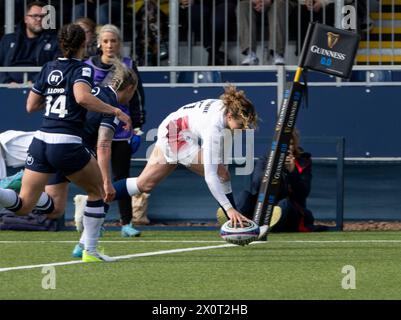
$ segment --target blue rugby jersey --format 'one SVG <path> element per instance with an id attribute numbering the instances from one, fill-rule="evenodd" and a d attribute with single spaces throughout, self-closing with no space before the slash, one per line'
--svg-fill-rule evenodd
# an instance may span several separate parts
<path id="1" fill-rule="evenodd" d="M 32 91 L 45 97 L 45 102 L 46 108 L 42 124 L 40 130 L 49 133 L 57 133 L 82 136 L 83 127 L 87 110 L 78 104 L 75 99 L 73 91 L 73 87 L 75 83 L 82 82 L 88 84 L 92 89 L 93 83 L 93 77 L 94 73 L 92 67 L 77 59 L 58 58 L 57 60 L 46 63 L 32 88 Z"/>
<path id="2" fill-rule="evenodd" d="M 98 135 L 99 126 L 103 126 L 108 128 L 115 132 L 116 128 L 119 124 L 119 120 L 113 115 L 89 111 L 86 116 L 85 126 L 83 133 L 83 142 L 86 147 L 92 150 L 94 150 L 96 146 Z M 117 99 L 117 95 L 113 88 L 109 86 L 104 87 L 94 87 L 92 90 L 92 94 L 104 102 L 111 105 L 115 107 L 119 107 Z"/>

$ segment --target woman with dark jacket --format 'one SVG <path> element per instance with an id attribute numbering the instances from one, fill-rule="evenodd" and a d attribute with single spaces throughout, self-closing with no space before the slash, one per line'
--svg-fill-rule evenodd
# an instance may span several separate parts
<path id="1" fill-rule="evenodd" d="M 312 165 L 311 154 L 303 151 L 299 144 L 299 134 L 297 130 L 294 130 L 289 150 L 286 158 L 284 170 L 282 172 L 281 185 L 281 189 L 278 197 L 279 201 L 277 205 L 281 208 L 281 217 L 277 224 L 273 226 L 271 231 L 282 232 L 309 232 L 315 230 L 314 223 L 314 218 L 312 212 L 307 209 L 307 198 L 311 192 L 312 170 Z M 251 191 L 242 191 L 237 210 L 252 219 L 253 213 L 257 200 L 259 189 L 268 158 L 264 156 L 257 161 L 252 176 L 252 182 Z"/>
<path id="2" fill-rule="evenodd" d="M 127 68 L 133 69 L 138 78 L 138 86 L 135 94 L 127 106 L 120 106 L 123 111 L 131 116 L 133 131 L 131 132 L 124 131 L 121 127 L 117 127 L 115 135 L 112 144 L 112 164 L 113 180 L 115 181 L 130 177 L 131 145 L 130 143 L 133 136 L 137 134 L 140 130 L 145 121 L 145 112 L 144 107 L 145 97 L 141 79 L 137 68 L 134 61 L 128 57 L 121 57 L 121 38 L 120 31 L 115 25 L 107 24 L 100 29 L 98 39 L 98 45 L 100 49 L 100 54 L 89 58 L 86 63 L 92 66 L 95 70 L 94 81 L 96 85 L 102 84 L 107 86 L 113 77 L 113 59 L 120 58 Z M 132 218 L 132 211 L 131 198 L 127 197 L 118 201 L 119 208 L 122 226 L 122 236 L 139 236 L 141 232 L 134 228 L 131 222 Z"/>

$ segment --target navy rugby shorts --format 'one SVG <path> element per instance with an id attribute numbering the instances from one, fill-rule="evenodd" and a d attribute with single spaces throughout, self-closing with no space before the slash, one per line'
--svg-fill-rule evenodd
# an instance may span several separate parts
<path id="1" fill-rule="evenodd" d="M 26 158 L 25 168 L 36 172 L 49 173 L 56 173 L 66 176 L 70 175 L 82 169 L 87 165 L 91 158 L 91 153 L 80 143 L 49 143 L 49 139 L 45 139 L 50 136 L 48 134 L 39 134 L 39 138 L 36 134 L 30 146 L 29 145 L 27 160 Z M 76 137 L 78 142 L 79 137 Z M 54 134 L 50 134 L 51 137 Z"/>

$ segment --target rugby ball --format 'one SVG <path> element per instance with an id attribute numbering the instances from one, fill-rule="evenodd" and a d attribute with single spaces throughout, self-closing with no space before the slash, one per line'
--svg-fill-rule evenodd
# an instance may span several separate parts
<path id="1" fill-rule="evenodd" d="M 255 222 L 251 221 L 244 221 L 242 229 L 238 223 L 236 229 L 232 224 L 230 219 L 222 225 L 220 231 L 220 236 L 226 241 L 233 244 L 240 245 L 246 245 L 253 241 L 257 240 L 260 232 L 259 227 Z"/>

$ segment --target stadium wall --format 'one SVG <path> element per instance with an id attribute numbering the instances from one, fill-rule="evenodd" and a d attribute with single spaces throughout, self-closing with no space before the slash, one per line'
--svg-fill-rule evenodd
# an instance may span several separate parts
<path id="1" fill-rule="evenodd" d="M 398 87 L 309 87 L 308 107 L 300 110 L 297 125 L 304 137 L 322 137 L 344 136 L 346 140 L 346 157 L 365 157 L 368 151 L 371 157 L 401 157 L 401 150 L 399 146 L 401 110 L 397 102 L 388 97 L 397 97 Z M 378 164 L 345 164 L 345 219 L 400 219 L 401 203 L 396 195 L 400 195 L 401 165 L 396 163 L 379 165 Z M 216 207 L 216 203 L 210 195 L 204 182 L 184 169 L 179 169 L 156 189 L 150 198 L 149 217 L 155 221 L 178 220 L 204 221 L 213 219 Z M 222 93 L 222 88 L 152 88 L 146 87 L 146 97 L 147 122 L 143 129 L 146 133 L 149 129 L 156 128 L 164 117 L 181 105 L 205 98 L 217 97 Z M 336 210 L 336 171 L 335 164 L 315 163 L 312 193 L 309 204 L 317 219 L 334 219 Z M 10 89 L 0 88 L 0 100 L 3 109 L 0 122 L 0 130 L 22 130 L 27 131 L 36 130 L 40 125 L 41 117 L 39 113 L 28 115 L 25 110 L 25 105 L 28 89 Z M 254 102 L 262 119 L 259 129 L 256 134 L 256 138 L 269 138 L 272 134 L 277 109 L 275 87 L 246 87 L 246 92 Z M 334 143 L 304 143 L 304 147 L 316 157 L 335 157 L 336 152 Z M 235 193 L 247 186 L 249 181 L 247 176 L 232 176 Z M 66 216 L 70 220 L 73 213 L 72 197 L 81 190 L 72 186 Z M 263 153 L 269 148 L 267 143 L 258 143 L 255 147 L 255 155 Z M 133 162 L 132 175 L 137 175 L 143 166 L 143 162 Z M 150 141 L 142 145 L 136 157 L 145 158 L 146 146 L 154 142 Z M 117 209 L 114 205 L 107 219 L 118 219 Z"/>
<path id="2" fill-rule="evenodd" d="M 368 152 L 370 157 L 401 157 L 401 150 L 399 146 L 401 109 L 398 100 L 389 98 L 399 96 L 399 87 L 309 87 L 308 105 L 300 110 L 297 125 L 301 132 L 301 136 L 324 137 L 344 136 L 346 142 L 345 157 L 365 157 Z M 157 126 L 165 116 L 184 104 L 206 98 L 217 97 L 222 93 L 222 88 L 155 88 L 145 87 L 146 101 L 147 121 L 143 129 L 145 132 Z M 0 122 L 0 131 L 11 130 L 22 130 L 26 131 L 35 130 L 40 126 L 42 116 L 38 113 L 27 115 L 25 108 L 28 89 L 12 89 L 0 88 L 0 99 L 3 110 Z M 244 88 L 256 107 L 261 119 L 260 127 L 255 134 L 256 138 L 268 138 L 272 135 L 276 117 L 277 106 L 276 101 L 276 87 L 248 87 Z M 316 157 L 335 157 L 335 145 L 320 143 L 304 145 Z M 255 148 L 255 155 L 265 152 L 267 146 L 258 144 Z M 146 148 L 141 148 L 137 157 L 144 157 Z"/>

